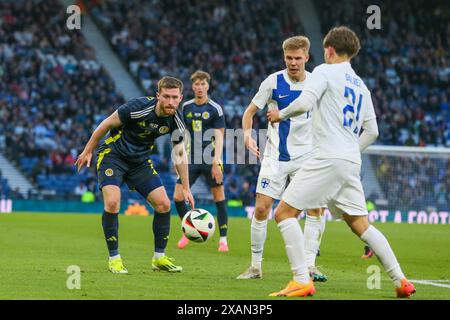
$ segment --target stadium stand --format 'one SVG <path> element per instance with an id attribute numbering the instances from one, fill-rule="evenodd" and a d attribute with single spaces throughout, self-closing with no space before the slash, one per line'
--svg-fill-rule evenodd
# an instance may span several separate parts
<path id="1" fill-rule="evenodd" d="M 186 85 L 190 83 L 189 77 L 196 69 L 202 69 L 212 73 L 211 94 L 212 98 L 224 107 L 227 128 L 240 128 L 242 112 L 258 89 L 260 83 L 269 74 L 283 68 L 282 54 L 280 40 L 302 32 L 303 28 L 295 14 L 291 2 L 287 0 L 243 1 L 190 1 L 187 7 L 184 1 L 177 0 L 148 2 L 137 0 L 122 2 L 107 0 L 98 5 L 98 1 L 84 1 L 91 4 L 92 15 L 107 36 L 112 46 L 127 65 L 130 71 L 146 92 L 152 93 L 158 79 L 165 75 L 178 75 Z M 227 198 L 234 199 L 242 190 L 236 191 L 233 186 L 237 185 L 241 189 L 244 181 L 248 181 L 254 191 L 258 170 L 257 166 L 228 165 L 226 169 L 227 175 L 225 182 Z M 255 128 L 268 126 L 264 114 L 260 113 L 255 120 Z M 188 100 L 192 95 L 188 85 L 185 94 Z M 283 10 L 276 9 L 283 6 Z"/>
<path id="2" fill-rule="evenodd" d="M 39 7 L 30 5 L 32 1 L 7 1 L 0 3 L 0 129 L 0 145 L 8 158 L 18 164 L 48 197 L 70 198 L 75 196 L 75 188 L 82 183 L 97 190 L 93 173 L 87 170 L 80 176 L 74 174 L 73 162 L 96 125 L 124 101 L 122 95 L 116 92 L 112 81 L 78 31 L 67 33 L 63 28 L 64 11 L 56 0 L 42 1 Z M 84 1 L 88 10 L 132 75 L 148 94 L 154 94 L 156 81 L 162 76 L 170 74 L 180 77 L 186 84 L 185 98 L 190 98 L 189 75 L 198 68 L 212 73 L 211 96 L 224 107 L 227 128 L 240 128 L 242 113 L 263 79 L 269 74 L 284 67 L 279 41 L 289 36 L 304 32 L 290 0 L 238 1 L 207 1 L 190 0 L 188 7 L 182 0 L 152 1 L 131 0 L 127 1 Z M 450 146 L 450 88 L 449 84 L 450 66 L 448 53 L 450 29 L 448 23 L 449 11 L 444 0 L 429 0 L 427 12 L 418 11 L 418 0 L 412 0 L 407 7 L 393 0 L 383 1 L 383 20 L 390 22 L 383 30 L 367 30 L 365 22 L 368 1 L 344 1 L 336 7 L 331 0 L 315 1 L 321 20 L 323 33 L 336 24 L 350 24 L 362 39 L 363 48 L 353 64 L 372 91 L 380 128 L 379 144 L 426 146 Z M 413 199 L 423 199 L 422 203 L 440 202 L 448 207 L 450 199 L 442 200 L 449 189 L 450 171 L 445 163 L 438 163 L 439 179 L 433 182 L 424 174 L 411 172 L 407 187 L 401 176 L 387 180 L 382 177 L 392 177 L 381 168 L 405 165 L 414 168 L 433 167 L 433 161 L 399 163 L 387 158 L 373 159 L 384 192 L 388 195 L 395 184 L 408 200 L 411 188 L 418 193 Z M 236 199 L 254 189 L 259 166 L 228 165 L 225 180 L 227 198 Z M 171 195 L 175 178 L 167 161 L 170 148 L 160 151 L 164 156 L 153 155 L 155 163 Z M 254 121 L 254 128 L 263 128 L 268 125 L 262 112 Z M 313 59 L 306 68 L 311 71 L 315 64 Z M 358 20 L 358 11 L 364 19 Z M 322 10 L 331 7 L 335 10 Z"/>
<path id="3" fill-rule="evenodd" d="M 450 26 L 448 22 L 450 14 L 447 0 L 433 0 L 425 2 L 418 0 L 409 1 L 407 6 L 398 1 L 388 0 L 381 2 L 382 20 L 390 22 L 380 30 L 369 30 L 365 23 L 367 7 L 378 2 L 370 1 L 342 1 L 342 5 L 334 6 L 331 0 L 315 1 L 321 17 L 322 32 L 326 33 L 331 27 L 342 24 L 351 26 L 361 38 L 362 48 L 353 65 L 358 74 L 361 74 L 372 93 L 372 97 L 378 118 L 380 135 L 377 143 L 389 145 L 424 146 L 450 146 L 450 53 L 445 48 L 450 48 Z M 335 10 L 324 10 L 333 6 Z"/>
<path id="4" fill-rule="evenodd" d="M 419 0 L 409 1 L 407 6 L 398 1 L 388 0 L 380 2 L 368 1 L 342 1 L 342 5 L 334 6 L 334 10 L 325 10 L 334 4 L 332 0 L 315 1 L 321 17 L 322 33 L 327 32 L 331 27 L 344 24 L 352 27 L 361 38 L 362 49 L 352 64 L 358 74 L 362 76 L 372 93 L 372 97 L 378 119 L 380 135 L 376 144 L 408 146 L 439 146 L 450 147 L 450 53 L 445 48 L 450 48 L 450 9 L 446 0 L 430 0 L 425 3 Z M 371 157 L 377 169 L 377 177 L 388 200 L 389 205 L 396 208 L 411 208 L 424 209 L 428 207 L 443 209 L 450 206 L 450 169 L 448 161 L 415 157 Z M 380 30 L 369 30 L 365 23 L 361 23 L 361 17 L 367 18 L 366 10 L 368 6 L 376 3 L 380 4 L 383 21 L 390 21 Z"/>
<path id="5" fill-rule="evenodd" d="M 38 6 L 33 5 L 32 1 L 1 1 L 0 6 L 0 64 L 1 68 L 0 97 L 0 125 L 5 155 L 19 166 L 38 186 L 38 191 L 61 197 L 70 196 L 73 192 L 72 188 L 80 180 L 87 181 L 93 178 L 93 173 L 86 170 L 82 176 L 75 175 L 73 164 L 77 154 L 87 140 L 94 126 L 123 101 L 123 97 L 114 90 L 114 85 L 104 70 L 95 59 L 94 52 L 85 43 L 79 31 L 65 32 L 65 12 L 57 0 L 44 1 Z"/>

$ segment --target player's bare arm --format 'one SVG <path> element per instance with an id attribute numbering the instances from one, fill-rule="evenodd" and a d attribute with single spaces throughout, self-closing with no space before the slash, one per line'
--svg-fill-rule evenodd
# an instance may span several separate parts
<path id="1" fill-rule="evenodd" d="M 214 156 L 212 164 L 212 171 L 211 173 L 214 180 L 218 183 L 222 183 L 223 178 L 223 174 L 221 168 L 220 168 L 223 146 L 224 134 L 225 128 L 220 128 L 222 129 L 214 129 L 214 141 L 215 143 Z"/>
<path id="2" fill-rule="evenodd" d="M 85 164 L 89 168 L 91 163 L 93 153 L 95 149 L 100 141 L 111 129 L 119 127 L 122 125 L 117 110 L 114 113 L 100 123 L 100 124 L 95 130 L 91 136 L 82 153 L 78 157 L 75 163 L 77 167 L 78 173 Z"/>
<path id="3" fill-rule="evenodd" d="M 295 100 L 287 107 L 282 110 L 272 109 L 267 112 L 267 118 L 269 122 L 274 123 L 293 117 L 301 115 L 306 112 L 311 111 L 314 105 L 317 101 L 316 96 L 312 93 L 305 90 L 300 96 L 300 97 Z"/>
<path id="4" fill-rule="evenodd" d="M 244 141 L 246 148 L 255 155 L 259 157 L 260 156 L 260 152 L 256 141 L 252 138 L 251 134 L 253 122 L 253 118 L 259 109 L 258 108 L 253 102 L 251 102 L 245 111 L 243 117 L 242 121 L 242 125 L 244 132 Z"/>
<path id="5" fill-rule="evenodd" d="M 192 209 L 196 206 L 190 188 L 189 184 L 188 169 L 188 159 L 187 154 L 185 150 L 185 146 L 183 142 L 173 145 L 174 153 L 174 159 L 176 170 L 180 178 L 182 183 L 183 193 L 185 200 L 188 201 Z"/>

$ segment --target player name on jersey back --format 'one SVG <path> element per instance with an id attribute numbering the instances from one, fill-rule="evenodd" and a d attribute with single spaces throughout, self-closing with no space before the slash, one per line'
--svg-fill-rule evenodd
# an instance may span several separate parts
<path id="1" fill-rule="evenodd" d="M 312 118 L 313 134 L 313 153 L 315 157 L 322 158 L 335 158 L 348 160 L 360 164 L 361 159 L 358 140 L 362 125 L 366 121 L 375 118 L 375 114 L 370 92 L 362 80 L 354 71 L 349 62 L 334 64 L 323 64 L 315 68 L 311 76 L 305 91 L 309 91 L 315 94 L 318 100 L 317 110 Z"/>

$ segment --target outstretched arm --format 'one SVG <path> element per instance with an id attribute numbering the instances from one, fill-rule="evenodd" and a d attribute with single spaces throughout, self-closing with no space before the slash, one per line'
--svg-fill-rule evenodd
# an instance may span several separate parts
<path id="1" fill-rule="evenodd" d="M 282 110 L 269 110 L 267 113 L 267 117 L 270 122 L 273 123 L 282 121 L 292 117 L 300 115 L 309 111 L 313 108 L 317 101 L 316 95 L 308 91 L 304 91 L 299 98 L 295 99 L 290 105 Z"/>
<path id="2" fill-rule="evenodd" d="M 121 127 L 122 123 L 116 110 L 114 113 L 100 123 L 100 124 L 95 130 L 91 136 L 82 153 L 78 157 L 75 163 L 77 167 L 78 173 L 85 164 L 88 167 L 90 167 L 93 152 L 102 138 L 108 133 L 108 131 L 114 128 Z"/>

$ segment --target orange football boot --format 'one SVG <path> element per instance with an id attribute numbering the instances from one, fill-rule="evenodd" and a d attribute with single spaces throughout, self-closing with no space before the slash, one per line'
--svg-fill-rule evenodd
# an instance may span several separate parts
<path id="1" fill-rule="evenodd" d="M 312 296 L 316 292 L 313 281 L 311 280 L 306 284 L 302 284 L 293 280 L 288 283 L 288 284 L 285 289 L 282 290 L 278 292 L 274 292 L 268 296 L 276 297 L 276 296 L 280 297 L 284 296 L 289 297 L 301 297 Z"/>
<path id="2" fill-rule="evenodd" d="M 405 278 L 401 280 L 401 287 L 397 288 L 396 289 L 397 298 L 409 298 L 413 294 L 416 292 L 414 285 Z"/>

